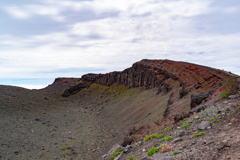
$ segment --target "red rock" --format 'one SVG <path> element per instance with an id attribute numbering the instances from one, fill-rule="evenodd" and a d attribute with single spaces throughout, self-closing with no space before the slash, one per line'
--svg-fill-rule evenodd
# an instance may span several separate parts
<path id="1" fill-rule="evenodd" d="M 171 151 L 172 149 L 169 145 L 165 144 L 164 145 L 162 148 L 161 152 L 163 153 Z"/>

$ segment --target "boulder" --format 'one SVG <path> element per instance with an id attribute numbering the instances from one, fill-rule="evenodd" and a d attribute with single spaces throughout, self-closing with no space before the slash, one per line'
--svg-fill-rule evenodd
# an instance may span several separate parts
<path id="1" fill-rule="evenodd" d="M 161 152 L 163 153 L 171 151 L 172 149 L 169 145 L 165 144 L 164 145 L 162 148 Z"/>
<path id="2" fill-rule="evenodd" d="M 211 126 L 211 122 L 209 121 L 202 121 L 197 127 L 197 129 L 202 130 L 206 129 L 207 127 Z"/>
<path id="3" fill-rule="evenodd" d="M 208 94 L 192 94 L 191 97 L 191 108 L 193 108 L 202 103 L 202 101 L 208 97 L 210 95 Z"/>
<path id="4" fill-rule="evenodd" d="M 131 137 L 127 136 L 125 136 L 124 139 L 123 144 L 122 142 L 121 146 L 126 147 L 126 146 L 131 144 L 133 140 Z"/>

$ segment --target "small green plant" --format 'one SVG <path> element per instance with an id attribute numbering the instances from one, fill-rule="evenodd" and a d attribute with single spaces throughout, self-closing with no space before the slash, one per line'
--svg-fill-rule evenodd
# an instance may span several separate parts
<path id="1" fill-rule="evenodd" d="M 136 135 L 131 135 L 131 136 L 133 139 L 137 137 Z"/>
<path id="2" fill-rule="evenodd" d="M 169 141 L 173 139 L 170 135 L 167 135 L 167 141 Z"/>
<path id="3" fill-rule="evenodd" d="M 135 160 L 136 158 L 137 157 L 131 156 L 129 160 Z"/>
<path id="4" fill-rule="evenodd" d="M 161 145 L 160 148 L 161 151 L 164 145 Z"/>
<path id="5" fill-rule="evenodd" d="M 201 132 L 199 133 L 194 135 L 195 139 L 197 137 L 205 134 L 205 132 Z"/>
<path id="6" fill-rule="evenodd" d="M 149 140 L 153 138 L 156 138 L 158 136 L 155 134 L 151 134 L 153 135 L 147 136 L 145 137 L 143 141 L 144 142 Z"/>
<path id="7" fill-rule="evenodd" d="M 111 159 L 109 160 L 114 160 L 116 158 L 113 156 L 109 158 Z"/>
<path id="8" fill-rule="evenodd" d="M 219 117 L 222 115 L 220 114 L 216 115 Z"/>
<path id="9" fill-rule="evenodd" d="M 219 120 L 221 119 L 217 119 L 217 122 L 221 121 Z"/>
<path id="10" fill-rule="evenodd" d="M 213 117 L 209 119 L 212 121 L 216 119 Z"/>
<path id="11" fill-rule="evenodd" d="M 201 115 L 199 113 L 196 115 Z"/>
<path id="12" fill-rule="evenodd" d="M 206 111 L 203 111 L 203 113 L 206 113 Z"/>
<path id="13" fill-rule="evenodd" d="M 183 124 L 182 128 L 186 128 L 190 126 L 192 124 L 189 123 L 184 125 Z"/>
<path id="14" fill-rule="evenodd" d="M 182 116 L 182 114 L 179 115 Z"/>
<path id="15" fill-rule="evenodd" d="M 228 94 L 229 96 L 229 93 L 227 89 L 226 88 L 224 92 L 220 94 L 222 98 L 226 98 L 227 96 Z"/>
<path id="16" fill-rule="evenodd" d="M 173 154 L 173 155 L 177 155 L 178 153 L 178 151 L 174 151 Z"/>
<path id="17" fill-rule="evenodd" d="M 164 142 L 165 141 L 166 141 L 165 137 L 164 139 L 160 140 Z"/>
<path id="18" fill-rule="evenodd" d="M 184 118 L 183 121 L 186 121 L 187 119 L 188 118 Z"/>
<path id="19" fill-rule="evenodd" d="M 210 109 L 210 107 L 206 108 L 209 109 Z"/>
<path id="20" fill-rule="evenodd" d="M 213 111 L 210 111 L 210 113 L 213 113 Z"/>
<path id="21" fill-rule="evenodd" d="M 164 130 L 164 131 L 168 130 L 172 130 L 171 129 L 170 127 L 166 127 Z"/>
<path id="22" fill-rule="evenodd" d="M 139 128 L 139 125 L 136 127 Z"/>
<path id="23" fill-rule="evenodd" d="M 117 149 L 116 153 L 115 151 L 112 157 L 110 157 L 111 160 L 115 160 L 113 159 L 118 156 L 118 155 L 124 150 L 120 148 L 118 149 Z"/>
<path id="24" fill-rule="evenodd" d="M 235 87 L 235 84 L 232 84 L 233 87 Z"/>
<path id="25" fill-rule="evenodd" d="M 211 123 L 215 123 L 215 121 L 211 121 Z"/>
<path id="26" fill-rule="evenodd" d="M 154 147 L 150 149 L 147 153 L 148 156 L 151 156 L 156 153 L 161 149 Z"/>
<path id="27" fill-rule="evenodd" d="M 228 112 L 224 110 L 224 113 Z"/>
<path id="28" fill-rule="evenodd" d="M 197 122 L 196 123 L 202 120 L 199 119 L 195 121 Z"/>
<path id="29" fill-rule="evenodd" d="M 179 133 L 181 131 L 176 130 L 176 133 Z"/>
<path id="30" fill-rule="evenodd" d="M 208 115 L 204 116 L 206 119 L 207 116 Z"/>
<path id="31" fill-rule="evenodd" d="M 159 139 L 164 137 L 164 135 L 163 134 L 159 134 L 157 138 Z"/>
<path id="32" fill-rule="evenodd" d="M 226 115 L 229 116 L 229 114 Z"/>
<path id="33" fill-rule="evenodd" d="M 218 101 L 214 100 L 214 104 L 215 103 Z"/>
<path id="34" fill-rule="evenodd" d="M 137 143 L 134 143 L 134 145 L 137 145 Z"/>

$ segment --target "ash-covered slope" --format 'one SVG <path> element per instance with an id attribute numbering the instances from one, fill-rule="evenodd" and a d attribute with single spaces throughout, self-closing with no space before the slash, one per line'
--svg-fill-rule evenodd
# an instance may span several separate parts
<path id="1" fill-rule="evenodd" d="M 54 83 L 43 89 L 39 90 L 27 90 L 15 87 L 5 86 L 0 86 L 0 122 L 2 126 L 0 130 L 0 159 L 56 159 L 84 159 L 89 160 L 96 159 L 100 159 L 103 154 L 108 152 L 112 145 L 116 143 L 122 144 L 125 135 L 129 136 L 132 144 L 141 140 L 147 135 L 158 132 L 167 127 L 192 114 L 196 106 L 203 105 L 210 107 L 218 101 L 226 98 L 221 97 L 236 94 L 239 89 L 239 77 L 220 70 L 188 63 L 165 60 L 143 60 L 132 65 L 133 66 L 121 72 L 113 72 L 106 74 L 89 74 L 85 75 L 80 78 L 57 78 Z"/>

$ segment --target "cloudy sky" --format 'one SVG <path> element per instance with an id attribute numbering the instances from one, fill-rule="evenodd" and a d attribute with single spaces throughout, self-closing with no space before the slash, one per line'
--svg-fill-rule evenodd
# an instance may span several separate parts
<path id="1" fill-rule="evenodd" d="M 150 59 L 169 59 L 179 61 L 186 61 L 221 69 L 224 69 L 240 75 L 240 0 L 234 0 L 121 0 L 117 1 L 111 0 L 5 0 L 0 2 L 0 84 L 5 84 L 23 86 L 29 88 L 41 88 L 53 82 L 54 78 L 59 77 L 81 77 L 81 75 L 88 73 L 104 73 L 117 70 L 120 71 L 131 66 L 135 62 L 145 58 Z"/>

